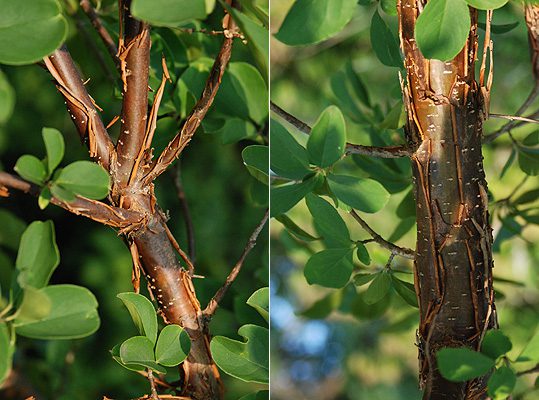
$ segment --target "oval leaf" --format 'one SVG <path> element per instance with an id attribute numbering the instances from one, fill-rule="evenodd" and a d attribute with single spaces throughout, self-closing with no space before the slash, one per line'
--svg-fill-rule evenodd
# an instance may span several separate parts
<path id="1" fill-rule="evenodd" d="M 269 331 L 265 328 L 253 325 L 245 325 L 240 328 L 238 333 L 247 340 L 242 342 L 221 336 L 217 336 L 212 339 L 210 346 L 212 355 L 218 367 L 228 374 L 241 380 L 249 382 L 256 382 L 266 384 L 269 382 Z"/>
<path id="2" fill-rule="evenodd" d="M 291 179 L 301 179 L 306 176 L 310 172 L 307 152 L 282 125 L 272 119 L 271 122 L 270 169 L 279 176 Z"/>
<path id="3" fill-rule="evenodd" d="M 390 275 L 386 271 L 382 271 L 377 274 L 372 282 L 364 294 L 363 300 L 368 304 L 371 305 L 380 301 L 387 295 L 391 286 L 391 279 Z"/>
<path id="4" fill-rule="evenodd" d="M 257 310 L 263 318 L 267 321 L 269 321 L 269 287 L 265 287 L 259 289 L 252 294 L 249 298 L 246 303 Z"/>
<path id="5" fill-rule="evenodd" d="M 48 176 L 50 176 L 54 170 L 60 163 L 63 158 L 65 149 L 65 145 L 62 134 L 56 129 L 50 128 L 42 128 L 42 136 L 45 144 L 47 156 Z"/>
<path id="6" fill-rule="evenodd" d="M 344 27 L 351 19 L 357 4 L 357 0 L 296 0 L 284 20 L 279 31 L 275 36 L 278 39 L 282 42 L 289 45 L 302 45 L 313 44 L 325 40 L 341 31 Z"/>
<path id="7" fill-rule="evenodd" d="M 492 10 L 500 8 L 504 6 L 508 1 L 509 0 L 465 0 L 470 6 L 476 8 L 476 9 L 487 10 Z"/>
<path id="8" fill-rule="evenodd" d="M 45 287 L 48 283 L 52 274 L 60 262 L 60 257 L 57 245 L 56 246 L 54 225 L 52 221 L 35 221 L 29 225 L 22 235 L 16 262 L 16 267 L 19 272 L 17 280 L 19 284 L 23 288 L 29 286 L 38 289 Z"/>
<path id="9" fill-rule="evenodd" d="M 60 173 L 55 183 L 65 189 L 81 196 L 97 200 L 102 199 L 108 195 L 110 184 L 109 174 L 103 168 L 97 164 L 89 161 L 77 161 L 65 167 Z"/>
<path id="10" fill-rule="evenodd" d="M 168 367 L 172 367 L 178 365 L 186 359 L 190 351 L 191 343 L 189 336 L 186 331 L 178 325 L 172 324 L 164 327 L 160 333 L 157 342 L 155 352 L 155 361 L 160 364 Z"/>
<path id="11" fill-rule="evenodd" d="M 41 160 L 34 156 L 30 155 L 22 155 L 17 161 L 14 169 L 21 177 L 30 182 L 40 185 L 44 183 L 47 176 L 47 172 L 44 165 Z"/>
<path id="12" fill-rule="evenodd" d="M 517 377 L 514 371 L 510 368 L 506 366 L 501 366 L 492 374 L 488 381 L 487 385 L 488 389 L 488 393 L 492 400 L 504 400 L 508 398 L 511 394 L 515 386 Z"/>
<path id="13" fill-rule="evenodd" d="M 371 23 L 370 38 L 373 50 L 378 58 L 384 65 L 392 67 L 402 67 L 403 63 L 400 52 L 397 36 L 393 33 L 377 11 L 375 11 Z"/>
<path id="14" fill-rule="evenodd" d="M 484 375 L 496 365 L 494 360 L 480 353 L 467 348 L 442 348 L 436 355 L 439 369 L 443 377 L 451 381 L 462 382 Z"/>
<path id="15" fill-rule="evenodd" d="M 305 266 L 304 272 L 306 279 L 309 284 L 317 284 L 325 287 L 334 288 L 342 288 L 349 282 L 353 269 L 352 259 L 353 255 L 353 249 L 347 248 L 342 248 L 338 249 L 327 249 L 313 255 L 307 262 Z"/>
<path id="16" fill-rule="evenodd" d="M 62 14 L 61 6 L 57 0 L 21 0 L 17 1 L 5 0 L 0 0 L 0 37 L 0 63 L 16 65 L 35 63 L 58 48 L 66 38 L 68 26 L 66 21 Z"/>
<path id="17" fill-rule="evenodd" d="M 369 213 L 374 213 L 382 209 L 390 198 L 389 194 L 381 184 L 374 180 L 341 175 L 329 175 L 328 180 L 329 186 L 338 199 L 354 209 Z"/>
<path id="18" fill-rule="evenodd" d="M 415 36 L 418 46 L 425 58 L 446 61 L 455 57 L 463 48 L 467 40 L 469 34 L 471 22 L 470 17 L 470 12 L 467 3 L 463 0 L 430 0 L 425 6 L 424 10 L 418 17 L 415 28 Z"/>
<path id="19" fill-rule="evenodd" d="M 245 164 L 250 174 L 265 185 L 268 185 L 268 180 L 269 150 L 268 146 L 257 145 L 253 145 L 245 148 L 242 152 L 242 157 Z"/>
<path id="20" fill-rule="evenodd" d="M 314 189 L 318 181 L 317 177 L 312 177 L 300 183 L 275 187 L 271 187 L 270 191 L 271 201 L 271 216 L 273 217 L 283 214 L 289 210 Z"/>
<path id="21" fill-rule="evenodd" d="M 311 163 L 323 168 L 329 167 L 341 158 L 344 154 L 346 142 L 346 130 L 344 118 L 338 107 L 331 106 L 325 109 L 313 127 L 307 143 L 307 149 Z"/>
<path id="22" fill-rule="evenodd" d="M 349 231 L 344 221 L 335 208 L 325 200 L 313 194 L 308 194 L 306 197 L 306 203 L 310 212 L 314 219 L 315 226 L 318 233 L 322 236 L 325 243 L 330 247 L 345 247 L 351 245 Z"/>
<path id="23" fill-rule="evenodd" d="M 158 328 L 156 312 L 152 303 L 145 296 L 132 292 L 127 292 L 116 295 L 124 304 L 128 310 L 136 327 L 141 335 L 145 335 L 153 344 L 156 341 Z"/>
<path id="24" fill-rule="evenodd" d="M 51 301 L 51 312 L 44 318 L 37 321 L 26 323 L 19 323 L 15 324 L 17 334 L 23 336 L 39 339 L 74 339 L 88 336 L 95 332 L 99 327 L 100 321 L 97 311 L 98 304 L 93 294 L 87 289 L 83 287 L 72 285 L 51 285 L 40 290 L 49 297 Z"/>
<path id="25" fill-rule="evenodd" d="M 155 361 L 153 348 L 154 346 L 152 342 L 145 336 L 136 336 L 128 339 L 121 344 L 119 351 L 119 356 L 122 363 L 129 367 L 140 366 L 162 373 L 166 373 L 166 369 L 158 365 Z"/>
<path id="26" fill-rule="evenodd" d="M 510 339 L 499 330 L 489 330 L 485 335 L 481 345 L 481 352 L 486 355 L 493 359 L 497 359 L 497 358 L 511 350 L 512 346 Z"/>

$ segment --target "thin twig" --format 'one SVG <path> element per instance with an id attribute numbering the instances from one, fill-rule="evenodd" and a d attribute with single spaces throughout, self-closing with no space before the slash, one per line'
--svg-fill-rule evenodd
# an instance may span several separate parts
<path id="1" fill-rule="evenodd" d="M 374 241 L 380 245 L 380 246 L 389 250 L 394 254 L 406 258 L 411 259 L 415 259 L 415 251 L 411 249 L 398 246 L 384 239 L 377 233 L 359 216 L 355 210 L 350 211 L 350 213 L 353 217 L 360 225 L 363 229 L 367 231 Z"/>
<path id="2" fill-rule="evenodd" d="M 408 157 L 412 154 L 408 148 L 402 145 L 396 146 L 387 146 L 383 147 L 359 145 L 359 144 L 346 143 L 345 155 L 357 154 L 371 156 L 381 158 L 395 158 Z M 311 133 L 312 128 L 307 124 L 286 111 L 274 103 L 270 101 L 270 109 L 301 132 L 307 134 Z"/>
<path id="3" fill-rule="evenodd" d="M 257 239 L 268 219 L 269 215 L 269 210 L 267 209 L 264 216 L 251 235 L 241 256 L 228 276 L 223 286 L 217 291 L 204 310 L 203 313 L 208 319 L 212 317 L 216 310 L 220 302 L 238 275 L 242 267 L 247 256 L 256 244 Z"/>
<path id="4" fill-rule="evenodd" d="M 528 374 L 535 373 L 539 372 L 539 364 L 537 364 L 537 365 L 529 369 L 518 372 L 516 373 L 518 374 L 515 375 L 520 376 Z"/>
<path id="5" fill-rule="evenodd" d="M 531 123 L 539 124 L 539 120 L 519 116 L 515 115 L 511 115 L 495 114 L 490 113 L 489 116 L 495 118 L 504 119 L 512 121 L 521 121 Z"/>
<path id="6" fill-rule="evenodd" d="M 135 211 L 114 207 L 98 201 L 85 198 L 80 196 L 76 196 L 75 200 L 68 203 L 55 197 L 51 197 L 51 203 L 77 215 L 80 215 L 109 226 L 122 229 L 129 229 L 138 225 L 143 224 L 144 219 L 143 215 Z M 21 191 L 35 196 L 39 195 L 41 188 L 18 177 L 5 172 L 0 171 L 0 187 L 4 187 Z"/>
<path id="7" fill-rule="evenodd" d="M 483 143 L 489 143 L 493 141 L 505 133 L 523 124 L 523 122 L 517 122 L 513 120 L 509 122 L 497 131 L 489 135 L 484 138 Z M 515 115 L 519 116 L 523 114 L 531 105 L 535 100 L 539 94 L 539 84 L 536 84 L 533 88 L 531 92 L 525 101 L 515 114 Z M 534 118 L 538 116 L 536 112 L 531 115 L 527 118 Z"/>
<path id="8" fill-rule="evenodd" d="M 177 388 L 175 386 L 170 384 L 167 382 L 153 376 L 153 379 L 155 384 L 163 387 L 169 389 L 173 389 Z M 146 371 L 135 371 L 137 372 L 148 379 L 148 372 Z M 163 394 L 159 397 L 163 398 Z"/>
<path id="9" fill-rule="evenodd" d="M 193 264 L 196 263 L 196 246 L 194 228 L 187 199 L 185 193 L 181 176 L 181 165 L 182 164 L 178 163 L 176 168 L 171 169 L 170 172 L 173 178 L 176 189 L 178 199 L 180 203 L 180 207 L 184 221 L 186 230 L 188 255 Z"/>
<path id="10" fill-rule="evenodd" d="M 80 5 L 82 9 L 89 19 L 102 41 L 113 60 L 115 64 L 119 72 L 120 70 L 120 61 L 118 57 L 118 50 L 115 43 L 110 35 L 103 25 L 96 11 L 89 0 L 81 0 Z"/>
<path id="11" fill-rule="evenodd" d="M 153 400 L 160 400 L 158 395 L 157 393 L 156 384 L 154 380 L 153 373 L 154 372 L 150 369 L 148 369 L 147 372 L 147 377 L 150 384 L 151 392 L 151 397 L 149 397 Z"/>

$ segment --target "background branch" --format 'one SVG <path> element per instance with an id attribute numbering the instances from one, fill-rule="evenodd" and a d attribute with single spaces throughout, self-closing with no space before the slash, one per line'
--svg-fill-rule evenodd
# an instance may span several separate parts
<path id="1" fill-rule="evenodd" d="M 353 217 L 365 231 L 367 231 L 374 241 L 384 248 L 391 251 L 392 253 L 400 256 L 406 258 L 414 260 L 415 256 L 415 251 L 411 249 L 398 246 L 384 239 L 369 226 L 365 220 L 363 220 L 355 210 L 350 211 L 350 213 Z"/>
<path id="2" fill-rule="evenodd" d="M 204 310 L 203 313 L 207 318 L 211 318 L 215 312 L 220 302 L 238 275 L 242 267 L 247 256 L 256 244 L 257 239 L 268 219 L 269 215 L 269 210 L 267 209 L 264 216 L 251 235 L 243 252 L 240 258 L 228 276 L 223 286 L 217 291 Z"/>
<path id="3" fill-rule="evenodd" d="M 196 244 L 195 239 L 194 228 L 190 211 L 188 203 L 185 194 L 181 177 L 181 165 L 179 162 L 176 167 L 170 170 L 171 175 L 174 181 L 178 198 L 180 203 L 180 207 L 184 221 L 186 229 L 186 233 L 188 246 L 187 248 L 189 257 L 193 264 L 197 263 L 196 262 Z"/>
<path id="4" fill-rule="evenodd" d="M 347 143 L 345 153 L 346 155 L 355 154 L 371 156 L 381 158 L 394 158 L 407 157 L 411 155 L 411 151 L 402 145 L 396 146 L 376 147 L 378 146 L 366 146 L 357 144 Z M 271 110 L 300 131 L 309 135 L 311 132 L 312 128 L 307 124 L 281 108 L 273 102 L 270 102 L 270 106 Z"/>

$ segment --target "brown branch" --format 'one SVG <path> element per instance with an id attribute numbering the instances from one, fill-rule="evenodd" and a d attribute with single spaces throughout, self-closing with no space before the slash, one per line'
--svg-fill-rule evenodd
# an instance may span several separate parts
<path id="1" fill-rule="evenodd" d="M 51 203 L 60 207 L 74 214 L 83 216 L 98 222 L 115 228 L 119 228 L 121 232 L 126 232 L 137 226 L 142 226 L 144 223 L 144 216 L 138 212 L 110 206 L 102 202 L 85 198 L 77 195 L 75 200 L 69 203 L 54 197 L 51 198 Z M 40 192 L 40 187 L 24 180 L 14 175 L 0 171 L 0 186 L 21 191 L 37 197 Z"/>
<path id="2" fill-rule="evenodd" d="M 526 117 L 516 116 L 518 115 L 513 115 L 495 114 L 491 113 L 490 112 L 489 117 L 495 118 L 504 119 L 512 121 L 520 121 L 528 123 L 532 123 L 539 124 L 539 120 L 534 119 Z"/>
<path id="3" fill-rule="evenodd" d="M 220 288 L 209 302 L 203 313 L 208 319 L 212 317 L 216 310 L 220 302 L 238 275 L 242 267 L 247 256 L 256 244 L 257 239 L 268 219 L 269 215 L 269 210 L 267 209 L 264 216 L 251 235 L 241 256 L 226 279 L 224 285 Z"/>
<path id="4" fill-rule="evenodd" d="M 121 128 L 116 149 L 118 154 L 117 163 L 114 167 L 117 184 L 120 191 L 127 186 L 137 159 L 144 144 L 148 115 L 148 88 L 150 53 L 150 40 L 149 25 L 135 19 L 130 14 L 130 0 L 121 0 L 120 5 L 120 21 L 121 27 L 119 49 L 119 55 L 123 85 L 123 98 L 121 120 Z"/>
<path id="5" fill-rule="evenodd" d="M 157 161 L 152 164 L 151 170 L 145 178 L 145 182 L 150 182 L 156 178 L 167 169 L 167 168 L 181 153 L 191 140 L 207 113 L 213 102 L 220 86 L 223 75 L 230 59 L 234 36 L 235 25 L 232 18 L 228 18 L 228 26 L 226 30 L 229 31 L 225 37 L 219 52 L 215 60 L 204 88 L 202 95 L 187 118 L 180 131 L 163 151 Z"/>
<path id="6" fill-rule="evenodd" d="M 394 158 L 407 157 L 411 156 L 412 153 L 405 145 L 380 147 L 374 146 L 366 146 L 357 144 L 347 143 L 346 142 L 345 155 L 357 154 L 371 156 L 381 158 Z M 270 101 L 270 109 L 283 119 L 292 125 L 301 132 L 310 135 L 312 128 L 307 124 L 286 111 L 274 103 Z"/>
<path id="7" fill-rule="evenodd" d="M 522 121 L 510 121 L 503 126 L 497 131 L 484 137 L 483 139 L 483 143 L 486 144 L 490 143 L 502 135 L 509 132 L 513 129 L 517 128 L 527 123 L 528 122 Z M 532 102 L 536 99 L 539 94 L 539 85 L 535 86 L 525 102 L 516 113 L 516 115 L 522 114 L 523 110 L 527 109 Z M 534 119 L 539 117 L 539 110 L 525 117 L 528 119 Z"/>
<path id="8" fill-rule="evenodd" d="M 175 169 L 171 169 L 170 171 L 173 178 L 176 189 L 178 199 L 180 203 L 180 207 L 184 221 L 186 230 L 187 241 L 188 247 L 187 247 L 190 260 L 194 263 L 196 263 L 196 248 L 195 235 L 194 228 L 190 211 L 188 203 L 183 186 L 181 175 L 181 169 L 179 162 Z"/>
<path id="9" fill-rule="evenodd" d="M 150 398 L 153 400 L 159 400 L 159 396 L 158 396 L 156 387 L 156 383 L 154 379 L 153 372 L 151 369 L 148 369 L 147 377 L 150 384 L 151 392 Z"/>
<path id="10" fill-rule="evenodd" d="M 89 19 L 102 41 L 113 60 L 115 64 L 117 69 L 120 70 L 120 61 L 118 57 L 118 50 L 115 43 L 110 35 L 103 25 L 96 11 L 89 0 L 81 0 L 80 5 L 82 9 Z"/>
<path id="11" fill-rule="evenodd" d="M 93 100 L 89 95 L 83 83 L 83 81 L 66 47 L 67 46 L 63 46 L 44 59 L 45 65 L 56 81 L 56 86 L 65 98 L 68 110 L 76 127 L 82 141 L 87 142 L 91 157 L 108 170 L 110 164 L 110 160 L 115 151 L 111 140 L 102 121 L 97 112 L 96 106 Z"/>
<path id="12" fill-rule="evenodd" d="M 382 247 L 385 248 L 395 254 L 405 258 L 411 259 L 415 259 L 415 251 L 411 249 L 398 246 L 384 239 L 377 233 L 359 216 L 355 210 L 351 210 L 350 213 L 363 229 L 368 232 L 372 239 Z"/>

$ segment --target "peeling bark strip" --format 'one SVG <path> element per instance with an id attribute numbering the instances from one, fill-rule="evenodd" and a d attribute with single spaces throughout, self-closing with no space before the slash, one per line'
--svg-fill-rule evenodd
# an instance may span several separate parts
<path id="1" fill-rule="evenodd" d="M 530 50 L 530 54 L 532 63 L 532 68 L 536 83 L 536 85 L 539 80 L 539 6 L 532 4 L 525 4 L 525 19 L 527 27 Z"/>
<path id="2" fill-rule="evenodd" d="M 420 370 L 420 384 L 424 391 L 424 399 L 486 399 L 486 376 L 463 383 L 450 382 L 442 378 L 437 368 L 435 353 L 441 348 L 466 346 L 478 350 L 486 330 L 497 326 L 492 285 L 492 237 L 488 217 L 487 185 L 483 168 L 481 142 L 483 121 L 485 117 L 483 93 L 488 94 L 488 88 L 481 88 L 473 76 L 478 44 L 477 33 L 477 12 L 471 8 L 472 26 L 466 46 L 454 59 L 446 62 L 425 59 L 418 49 L 414 37 L 414 29 L 417 18 L 426 1 L 420 0 L 399 0 L 398 6 L 401 46 L 404 54 L 407 77 L 403 92 L 407 115 L 406 133 L 410 148 L 415 150 L 411 158 L 414 180 L 417 216 L 417 243 L 415 265 L 415 285 L 420 307 L 420 324 L 418 335 Z"/>

